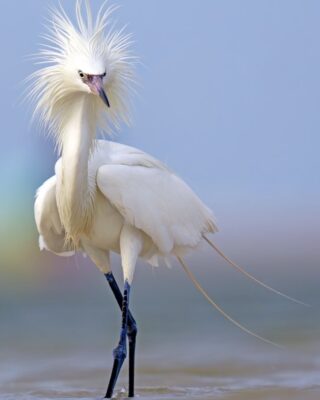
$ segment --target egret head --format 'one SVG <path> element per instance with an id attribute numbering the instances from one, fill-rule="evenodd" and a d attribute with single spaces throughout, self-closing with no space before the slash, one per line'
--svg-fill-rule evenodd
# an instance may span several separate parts
<path id="1" fill-rule="evenodd" d="M 107 132 L 118 127 L 122 121 L 128 123 L 128 104 L 130 91 L 134 80 L 133 69 L 136 59 L 130 52 L 129 47 L 131 43 L 130 35 L 124 33 L 123 30 L 117 31 L 108 28 L 110 24 L 110 16 L 116 7 L 106 7 L 106 3 L 103 4 L 95 19 L 92 15 L 89 0 L 76 0 L 76 23 L 72 22 L 62 8 L 52 11 L 49 31 L 44 37 L 46 42 L 36 56 L 41 68 L 32 74 L 30 78 L 31 83 L 30 96 L 36 103 L 36 113 L 40 115 L 40 120 L 48 126 L 57 134 L 62 121 L 65 115 L 77 96 L 86 96 L 88 105 L 101 129 Z"/>

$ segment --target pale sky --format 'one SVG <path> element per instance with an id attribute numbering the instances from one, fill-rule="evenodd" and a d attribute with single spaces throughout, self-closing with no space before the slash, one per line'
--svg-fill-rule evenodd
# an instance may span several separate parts
<path id="1" fill-rule="evenodd" d="M 319 175 L 320 89 L 320 2 L 308 0 L 256 1 L 243 0 L 223 1 L 207 0 L 197 1 L 175 0 L 122 0 L 116 15 L 120 26 L 127 23 L 136 41 L 134 48 L 143 63 L 137 71 L 141 86 L 135 105 L 132 129 L 123 128 L 115 140 L 139 147 L 164 161 L 190 184 L 207 204 L 214 209 L 221 229 L 220 240 L 241 247 L 245 241 L 262 245 L 265 235 L 273 243 L 286 243 L 288 252 L 302 243 L 307 254 L 320 255 L 315 247 L 320 235 L 319 201 L 320 197 Z M 52 144 L 29 122 L 32 111 L 18 101 L 23 88 L 22 80 L 36 67 L 24 57 L 35 52 L 41 40 L 49 5 L 58 5 L 56 0 L 2 1 L 0 30 L 1 52 L 1 111 L 2 137 L 0 174 L 3 187 L 1 215 L 10 230 L 18 214 L 32 219 L 32 202 L 35 189 L 52 173 L 55 157 Z M 60 0 L 68 11 L 73 11 L 74 1 Z M 101 2 L 92 0 L 96 9 Z"/>

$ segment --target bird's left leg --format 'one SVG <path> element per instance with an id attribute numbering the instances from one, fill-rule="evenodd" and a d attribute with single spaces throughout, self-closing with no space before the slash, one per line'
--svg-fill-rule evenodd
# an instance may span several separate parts
<path id="1" fill-rule="evenodd" d="M 129 349 L 129 382 L 128 397 L 134 397 L 134 387 L 135 353 L 137 330 L 137 326 L 136 322 L 129 309 L 128 312 L 128 323 L 127 321 L 128 328 L 127 337 L 128 335 Z M 122 309 L 123 298 L 122 294 L 114 277 L 112 272 L 110 272 L 105 274 L 105 276 L 115 297 L 120 309 Z"/>
<path id="2" fill-rule="evenodd" d="M 124 290 L 122 302 L 122 319 L 120 335 L 120 339 L 118 345 L 113 351 L 114 361 L 112 371 L 107 391 L 105 398 L 111 398 L 122 366 L 127 353 L 126 338 L 128 331 L 129 300 L 130 290 L 136 263 L 142 248 L 142 242 L 141 233 L 137 229 L 127 225 L 125 225 L 121 231 L 120 242 L 120 249 L 124 278 Z M 134 363 L 134 354 L 131 353 L 130 356 L 131 361 L 130 364 L 130 379 L 133 383 L 132 375 L 133 371 L 132 362 Z M 133 397 L 134 389 L 131 383 L 129 393 L 129 397 Z M 130 346 L 131 351 L 134 353 L 135 347 Z"/>

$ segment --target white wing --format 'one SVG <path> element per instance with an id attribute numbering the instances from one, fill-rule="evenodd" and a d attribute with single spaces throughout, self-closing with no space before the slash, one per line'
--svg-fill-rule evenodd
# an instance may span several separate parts
<path id="1" fill-rule="evenodd" d="M 218 231 L 211 212 L 182 180 L 171 172 L 160 162 L 148 155 L 136 149 L 122 147 L 123 151 L 116 151 L 107 164 L 103 165 L 98 169 L 97 178 L 97 185 L 106 198 L 113 204 L 122 215 L 126 222 L 145 232 L 151 238 L 162 254 L 168 254 L 176 248 L 194 247 L 198 245 L 204 233 Z"/>
<path id="2" fill-rule="evenodd" d="M 65 232 L 61 223 L 60 217 L 58 212 L 55 195 L 56 191 L 56 176 L 53 176 L 43 183 L 41 187 L 37 191 L 35 203 L 34 207 L 35 219 L 39 234 L 39 245 L 41 250 L 44 248 L 62 256 L 69 256 L 74 254 L 71 248 L 66 245 L 65 240 Z"/>

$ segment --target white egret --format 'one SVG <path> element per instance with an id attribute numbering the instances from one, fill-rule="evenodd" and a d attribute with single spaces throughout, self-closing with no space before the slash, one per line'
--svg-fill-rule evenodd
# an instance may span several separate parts
<path id="1" fill-rule="evenodd" d="M 49 179 L 38 189 L 35 204 L 35 219 L 39 234 L 40 247 L 62 256 L 71 256 L 77 250 L 85 252 L 105 276 L 122 311 L 122 320 L 119 344 L 113 352 L 114 362 L 107 391 L 106 398 L 111 398 L 122 365 L 127 353 L 126 336 L 129 344 L 129 397 L 134 396 L 134 379 L 135 345 L 137 330 L 136 323 L 129 310 L 129 296 L 137 260 L 140 256 L 152 265 L 156 265 L 159 258 L 176 257 L 196 286 L 215 308 L 233 323 L 250 334 L 267 341 L 236 322 L 212 301 L 196 280 L 183 259 L 185 253 L 196 248 L 204 240 L 215 247 L 206 235 L 216 232 L 217 227 L 212 213 L 184 182 L 159 161 L 144 152 L 131 147 L 104 140 L 96 140 L 96 133 L 99 129 L 108 132 L 123 122 L 128 122 L 128 97 L 134 78 L 133 68 L 136 60 L 130 53 L 130 37 L 121 30 L 105 32 L 113 9 L 102 6 L 97 16 L 93 18 L 89 1 L 76 0 L 76 24 L 73 24 L 62 8 L 52 13 L 52 24 L 46 37 L 47 41 L 39 54 L 41 68 L 31 75 L 30 97 L 37 103 L 35 110 L 47 130 L 54 134 L 61 157 L 55 165 L 55 175 Z M 109 256 L 110 252 L 120 253 L 124 280 L 124 290 L 122 294 L 112 274 Z M 228 259 L 217 249 L 220 254 L 237 269 L 267 288 L 281 294 L 250 275 Z"/>

